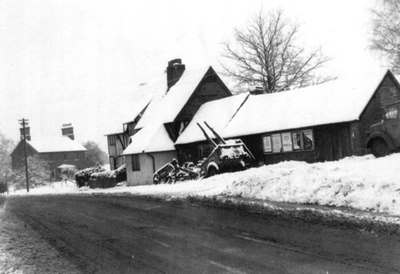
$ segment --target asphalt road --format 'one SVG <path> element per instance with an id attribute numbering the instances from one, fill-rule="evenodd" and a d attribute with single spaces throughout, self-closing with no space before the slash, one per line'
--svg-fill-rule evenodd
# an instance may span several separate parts
<path id="1" fill-rule="evenodd" d="M 396 235 L 380 235 L 339 226 L 330 226 L 265 216 L 240 210 L 214 208 L 185 202 L 167 202 L 129 196 L 79 195 L 59 195 L 55 196 L 29 196 L 8 198 L 6 209 L 37 231 L 66 258 L 79 267 L 83 273 L 325 273 L 400 273 L 400 238 Z"/>

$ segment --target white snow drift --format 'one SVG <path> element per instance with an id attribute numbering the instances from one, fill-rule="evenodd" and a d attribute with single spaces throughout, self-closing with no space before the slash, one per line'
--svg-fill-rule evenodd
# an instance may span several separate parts
<path id="1" fill-rule="evenodd" d="M 59 184 L 52 187 L 32 190 L 32 193 L 40 194 L 45 193 L 64 193 L 79 192 L 116 193 L 127 192 L 138 195 L 150 195 L 182 198 L 190 196 L 211 197 L 220 195 L 283 202 L 315 204 L 322 205 L 340 206 L 400 216 L 400 154 L 394 154 L 386 157 L 377 159 L 370 155 L 359 157 L 349 157 L 338 161 L 310 164 L 302 162 L 291 161 L 255 168 L 240 172 L 223 174 L 202 180 L 183 182 L 171 185 L 154 185 L 123 187 L 117 187 L 110 189 L 80 190 L 71 184 Z"/>

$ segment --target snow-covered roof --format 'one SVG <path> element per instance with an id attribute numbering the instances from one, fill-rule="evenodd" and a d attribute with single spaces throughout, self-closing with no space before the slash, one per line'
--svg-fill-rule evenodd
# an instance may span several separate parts
<path id="1" fill-rule="evenodd" d="M 218 133 L 222 133 L 223 130 L 233 117 L 243 103 L 245 102 L 249 95 L 248 93 L 243 93 L 241 94 L 220 99 L 211 101 L 203 104 L 200 108 L 195 115 L 192 120 L 183 132 L 177 139 L 176 144 L 182 144 L 196 142 L 201 141 L 205 141 L 206 139 L 204 135 L 196 123 L 203 125 L 204 120 Z M 205 130 L 210 137 L 214 137 L 205 126 L 204 128 Z"/>
<path id="2" fill-rule="evenodd" d="M 127 155 L 145 153 L 155 152 L 168 151 L 175 150 L 174 144 L 170 138 L 163 124 L 156 124 L 154 125 L 150 125 L 143 128 L 138 132 L 131 137 L 131 142 L 128 147 L 124 150 L 123 155 Z"/>
<path id="3" fill-rule="evenodd" d="M 82 151 L 86 151 L 86 148 L 81 145 L 78 141 L 70 139 L 69 137 L 61 136 L 53 136 L 51 137 L 34 139 L 30 141 L 27 141 L 28 144 L 33 147 L 36 151 L 40 153 L 55 152 L 59 152 Z"/>
<path id="4" fill-rule="evenodd" d="M 211 68 L 210 66 L 206 66 L 199 68 L 195 68 L 187 66 L 183 74 L 177 83 L 171 87 L 167 93 L 166 80 L 164 85 L 158 85 L 153 88 L 158 88 L 159 90 L 152 100 L 136 127 L 139 128 L 143 128 L 147 126 L 155 124 L 172 122 L 182 109 L 206 73 Z"/>
<path id="5" fill-rule="evenodd" d="M 123 132 L 123 124 L 126 123 L 130 122 L 136 119 L 136 118 L 145 107 L 149 104 L 150 100 L 150 98 L 144 98 L 142 99 L 132 103 L 132 106 L 128 109 L 119 109 L 119 110 L 115 116 L 117 117 L 116 122 L 114 121 L 113 120 L 112 125 L 107 128 L 107 132 L 105 136 L 109 135 L 122 134 Z"/>
<path id="6" fill-rule="evenodd" d="M 362 112 L 368 103 L 382 79 L 381 75 L 373 79 L 367 79 L 362 83 L 358 82 L 352 83 L 345 81 L 335 80 L 322 84 L 278 93 L 258 95 L 251 95 L 221 134 L 226 138 L 298 128 L 328 124 L 358 120 Z"/>

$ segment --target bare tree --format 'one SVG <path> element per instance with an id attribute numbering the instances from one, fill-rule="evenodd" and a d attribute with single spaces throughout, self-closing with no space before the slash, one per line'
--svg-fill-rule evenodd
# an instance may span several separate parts
<path id="1" fill-rule="evenodd" d="M 14 145 L 12 141 L 4 136 L 4 135 L 0 133 L 0 193 L 6 191 L 10 175 L 11 175 L 11 159 L 10 155 L 12 148 Z"/>
<path id="2" fill-rule="evenodd" d="M 315 71 L 329 60 L 322 55 L 320 48 L 309 52 L 304 48 L 296 44 L 296 40 L 298 32 L 298 25 L 290 23 L 287 19 L 285 19 L 281 10 L 277 10 L 271 12 L 266 15 L 260 12 L 245 29 L 235 29 L 234 39 L 235 43 L 225 43 L 224 56 L 227 62 L 222 65 L 227 75 L 232 77 L 237 81 L 239 85 L 250 87 L 262 87 L 264 93 L 269 93 L 282 91 L 292 87 L 300 87 L 323 82 L 332 78 L 318 77 L 315 75 Z"/>
<path id="3" fill-rule="evenodd" d="M 30 186 L 33 188 L 37 186 L 46 185 L 50 183 L 50 174 L 51 176 L 50 168 L 47 162 L 43 160 L 38 156 L 28 156 L 28 170 L 29 174 Z M 23 167 L 13 171 L 11 175 L 11 183 L 15 189 L 23 189 L 25 186 L 25 171 Z"/>
<path id="4" fill-rule="evenodd" d="M 390 67 L 396 72 L 400 72 L 400 1 L 396 0 L 380 0 L 380 6 L 373 11 L 374 18 L 373 21 L 373 37 L 371 41 L 371 48 L 383 54 L 388 60 Z"/>
<path id="5" fill-rule="evenodd" d="M 99 164 L 102 165 L 108 161 L 108 159 L 107 155 L 98 145 L 98 144 L 93 141 L 88 141 L 83 144 L 83 145 L 87 150 L 86 156 L 87 160 L 89 166 L 94 166 Z"/>

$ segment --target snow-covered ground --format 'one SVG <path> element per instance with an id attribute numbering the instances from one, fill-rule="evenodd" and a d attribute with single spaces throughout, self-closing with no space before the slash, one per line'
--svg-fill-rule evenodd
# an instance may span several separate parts
<path id="1" fill-rule="evenodd" d="M 31 273 L 51 274 L 54 273 L 82 273 L 79 269 L 68 261 L 62 258 L 58 251 L 51 247 L 47 242 L 42 239 L 38 233 L 12 215 L 6 212 L 3 205 L 0 205 L 0 273 L 14 274 Z"/>
<path id="2" fill-rule="evenodd" d="M 74 193 L 129 193 L 137 195 L 150 195 L 177 198 L 184 198 L 189 196 L 202 197 L 210 197 L 219 196 L 266 200 L 270 201 L 347 207 L 361 210 L 400 216 L 400 153 L 377 159 L 370 155 L 359 157 L 349 157 L 338 161 L 309 164 L 302 162 L 291 161 L 250 169 L 240 172 L 222 174 L 207 179 L 177 183 L 172 185 L 121 186 L 110 189 L 78 189 L 73 182 L 58 182 L 51 186 L 32 189 L 31 194 Z M 26 194 L 23 190 L 13 193 L 13 195 Z"/>

